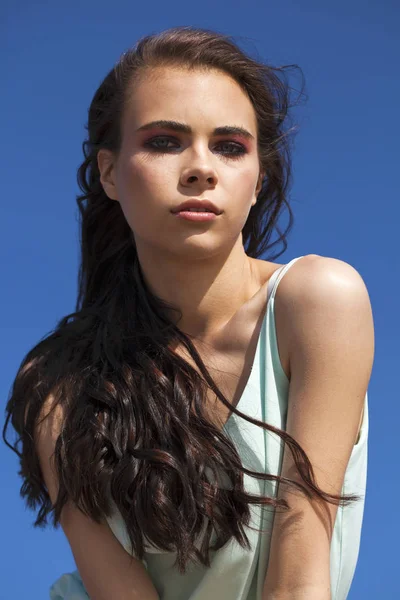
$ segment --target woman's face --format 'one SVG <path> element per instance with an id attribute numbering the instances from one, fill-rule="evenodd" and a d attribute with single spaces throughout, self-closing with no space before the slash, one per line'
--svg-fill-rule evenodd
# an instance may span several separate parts
<path id="1" fill-rule="evenodd" d="M 257 146 L 257 125 L 253 106 L 238 84 L 227 75 L 218 71 L 190 71 L 174 68 L 155 68 L 136 84 L 129 98 L 123 116 L 121 150 L 115 163 L 109 166 L 108 151 L 100 151 L 98 160 L 103 187 L 109 197 L 119 202 L 126 219 L 133 232 L 139 255 L 143 252 L 166 257 L 170 254 L 179 259 L 204 258 L 236 243 L 261 187 Z M 170 212 L 182 202 L 192 198 L 210 200 L 223 212 L 213 220 L 198 222 L 183 219 Z M 226 126 L 237 126 L 247 131 L 248 135 L 241 133 L 215 134 L 214 129 Z M 172 126 L 147 125 L 160 120 L 184 124 L 190 131 L 174 130 Z"/>

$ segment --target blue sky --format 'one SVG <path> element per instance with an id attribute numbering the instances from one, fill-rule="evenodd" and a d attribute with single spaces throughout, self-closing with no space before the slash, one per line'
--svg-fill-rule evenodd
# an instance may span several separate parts
<path id="1" fill-rule="evenodd" d="M 359 560 L 349 600 L 398 597 L 398 540 L 400 533 L 397 500 L 400 496 L 397 435 L 400 416 L 396 379 L 399 357 L 399 271 L 398 222 L 400 218 L 398 185 L 400 80 L 398 75 L 399 49 L 399 6 L 392 0 L 365 2 L 354 0 L 255 2 L 165 2 L 137 3 L 118 0 L 61 3 L 25 0 L 1 9 L 0 42 L 3 56 L 1 108 L 2 122 L 2 212 L 1 227 L 2 285 L 0 386 L 3 407 L 23 355 L 64 315 L 72 311 L 75 304 L 78 246 L 76 170 L 82 159 L 81 146 L 88 107 L 95 89 L 122 52 L 143 35 L 179 25 L 204 27 L 249 39 L 241 47 L 273 65 L 298 63 L 305 76 L 308 101 L 295 109 L 294 118 L 299 127 L 293 155 L 294 176 L 291 196 L 295 219 L 287 250 L 277 261 L 283 264 L 296 256 L 312 253 L 339 258 L 356 267 L 367 285 L 373 307 L 376 336 L 376 355 L 369 391 L 370 430 L 368 483 Z M 0 507 L 2 523 L 1 563 L 3 568 L 0 600 L 42 600 L 48 597 L 48 587 L 60 575 L 74 568 L 71 552 L 61 531 L 33 529 L 33 513 L 26 510 L 19 496 L 20 483 L 14 454 L 1 443 L 0 451 L 3 479 Z"/>

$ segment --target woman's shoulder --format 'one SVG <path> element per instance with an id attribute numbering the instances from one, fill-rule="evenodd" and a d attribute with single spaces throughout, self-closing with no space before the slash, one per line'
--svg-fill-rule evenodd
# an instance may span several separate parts
<path id="1" fill-rule="evenodd" d="M 286 264 L 279 264 L 263 260 L 256 260 L 259 271 L 259 279 L 264 284 L 272 283 L 270 287 L 275 287 L 275 306 L 278 312 L 285 312 L 285 317 L 295 318 L 303 310 L 309 313 L 311 307 L 316 308 L 321 305 L 335 310 L 335 307 L 341 306 L 343 302 L 368 303 L 369 299 L 367 289 L 362 277 L 355 267 L 340 259 L 313 254 L 309 254 L 293 259 Z"/>
<path id="2" fill-rule="evenodd" d="M 291 306 L 295 303 L 297 308 L 300 303 L 306 303 L 322 301 L 333 303 L 351 297 L 355 297 L 366 293 L 366 286 L 359 272 L 350 264 L 340 259 L 313 254 L 309 254 L 301 257 L 293 263 L 282 278 L 276 293 L 280 304 L 286 303 Z"/>
<path id="3" fill-rule="evenodd" d="M 368 292 L 364 282 L 358 271 L 350 264 L 337 258 L 327 257 L 314 254 L 309 254 L 301 257 L 292 263 L 280 280 L 275 292 L 274 313 L 278 346 L 282 365 L 286 374 L 290 379 L 290 349 L 296 339 L 298 343 L 301 336 L 307 345 L 313 338 L 313 332 L 317 327 L 321 335 L 325 328 L 327 336 L 336 323 L 349 324 L 354 320 L 354 315 L 363 316 L 365 322 L 370 321 L 371 309 Z"/>

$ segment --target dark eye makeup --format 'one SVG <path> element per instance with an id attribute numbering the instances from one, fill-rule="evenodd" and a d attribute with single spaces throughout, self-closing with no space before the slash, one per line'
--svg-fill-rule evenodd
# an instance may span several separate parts
<path id="1" fill-rule="evenodd" d="M 152 151 L 160 154 L 169 153 L 173 152 L 177 148 L 168 148 L 165 146 L 161 146 L 157 145 L 160 141 L 168 143 L 169 142 L 177 142 L 177 140 L 168 136 L 157 136 L 147 140 L 144 144 L 144 146 Z M 230 151 L 223 151 L 222 154 L 226 156 L 229 156 L 233 159 L 241 157 L 248 152 L 244 145 L 228 140 L 217 142 L 217 146 L 228 146 L 233 149 Z"/>

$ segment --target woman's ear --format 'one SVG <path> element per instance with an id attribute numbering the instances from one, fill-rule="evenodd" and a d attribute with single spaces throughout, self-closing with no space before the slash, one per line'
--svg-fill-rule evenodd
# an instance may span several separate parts
<path id="1" fill-rule="evenodd" d="M 258 180 L 256 190 L 256 196 L 258 196 L 258 195 L 261 190 L 263 182 L 265 176 L 265 172 L 263 171 L 261 171 Z"/>
<path id="2" fill-rule="evenodd" d="M 257 184 L 255 191 L 255 197 L 253 203 L 252 201 L 252 206 L 254 206 L 256 204 L 258 195 L 261 190 L 263 182 L 263 180 L 265 176 L 265 172 L 261 172 L 258 179 Z"/>
<path id="3" fill-rule="evenodd" d="M 106 149 L 100 149 L 97 155 L 97 162 L 100 173 L 100 181 L 104 190 L 106 194 L 110 199 L 118 201 L 117 191 L 115 179 L 115 156 L 110 150 Z"/>

